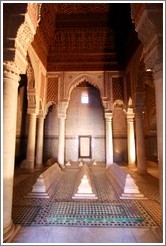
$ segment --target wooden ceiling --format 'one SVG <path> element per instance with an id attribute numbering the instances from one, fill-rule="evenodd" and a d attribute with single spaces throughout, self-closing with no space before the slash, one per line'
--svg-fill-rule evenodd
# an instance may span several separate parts
<path id="1" fill-rule="evenodd" d="M 40 56 L 42 61 L 46 64 L 48 71 L 69 71 L 88 70 L 92 71 L 101 70 L 120 70 L 124 68 L 137 46 L 139 42 L 130 17 L 130 4 L 126 3 L 118 3 L 114 4 L 106 3 L 59 3 L 55 4 L 51 3 L 43 3 L 41 11 L 41 19 L 33 44 L 32 44 Z"/>

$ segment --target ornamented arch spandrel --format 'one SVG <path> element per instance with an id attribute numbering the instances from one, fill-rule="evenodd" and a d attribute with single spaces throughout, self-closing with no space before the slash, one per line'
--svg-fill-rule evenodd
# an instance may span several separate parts
<path id="1" fill-rule="evenodd" d="M 77 87 L 77 86 L 83 82 L 87 82 L 93 86 L 98 90 L 100 95 L 101 101 L 104 107 L 105 107 L 105 102 L 103 101 L 104 93 L 104 89 L 103 91 L 104 85 L 103 87 L 104 81 L 102 80 L 100 80 L 100 82 L 94 77 L 90 75 L 86 74 L 82 74 L 82 75 L 77 76 L 72 82 L 66 93 L 68 100 L 68 101 L 70 100 L 70 96 L 73 89 Z"/>

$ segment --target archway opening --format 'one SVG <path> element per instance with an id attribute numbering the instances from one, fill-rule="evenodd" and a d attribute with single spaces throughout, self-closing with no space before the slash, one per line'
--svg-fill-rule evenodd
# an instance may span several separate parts
<path id="1" fill-rule="evenodd" d="M 66 161 L 70 160 L 75 161 L 82 159 L 87 161 L 94 160 L 104 162 L 105 160 L 105 134 L 104 111 L 100 96 L 99 90 L 89 83 L 84 81 L 72 90 L 70 97 L 69 105 L 67 110 L 66 127 Z"/>

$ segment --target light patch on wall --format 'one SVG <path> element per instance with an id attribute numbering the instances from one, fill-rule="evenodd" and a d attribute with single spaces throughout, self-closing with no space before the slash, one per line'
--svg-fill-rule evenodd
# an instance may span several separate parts
<path id="1" fill-rule="evenodd" d="M 83 91 L 81 94 L 81 103 L 84 104 L 88 104 L 89 103 L 89 99 L 88 92 L 87 91 Z"/>

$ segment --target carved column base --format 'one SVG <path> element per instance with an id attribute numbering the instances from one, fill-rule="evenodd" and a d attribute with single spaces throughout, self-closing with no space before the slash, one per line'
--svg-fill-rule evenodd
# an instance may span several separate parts
<path id="1" fill-rule="evenodd" d="M 3 231 L 3 242 L 6 243 L 11 243 L 14 238 L 19 231 L 21 227 L 19 226 L 21 225 L 15 225 L 12 221 L 9 226 L 5 227 Z"/>

